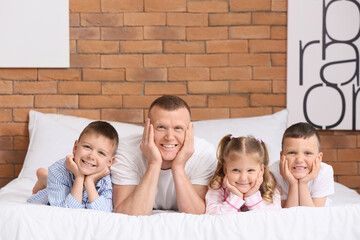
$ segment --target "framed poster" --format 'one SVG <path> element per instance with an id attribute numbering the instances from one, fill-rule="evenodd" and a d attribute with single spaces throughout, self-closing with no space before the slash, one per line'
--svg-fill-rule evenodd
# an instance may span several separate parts
<path id="1" fill-rule="evenodd" d="M 287 107 L 289 111 L 288 125 L 301 121 L 309 122 L 318 129 L 329 129 L 360 130 L 360 122 L 359 50 L 360 46 L 360 2 L 355 0 L 288 0 L 288 45 L 287 68 Z"/>
<path id="2" fill-rule="evenodd" d="M 65 68 L 69 67 L 69 5 L 68 0 L 0 0 L 0 68 Z"/>

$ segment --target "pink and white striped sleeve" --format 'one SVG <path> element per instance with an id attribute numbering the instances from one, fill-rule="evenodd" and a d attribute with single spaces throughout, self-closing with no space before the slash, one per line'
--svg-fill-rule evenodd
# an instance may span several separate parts
<path id="1" fill-rule="evenodd" d="M 275 194 L 273 198 L 273 203 L 269 203 L 263 200 L 261 195 L 260 191 L 258 191 L 252 195 L 248 197 L 245 197 L 245 205 L 250 211 L 253 210 L 261 209 L 265 208 L 270 209 L 280 209 L 281 207 L 281 199 L 279 191 L 275 191 Z"/>
<path id="2" fill-rule="evenodd" d="M 238 212 L 240 208 L 245 202 L 243 199 L 232 193 L 231 192 L 227 193 L 226 189 L 222 186 L 219 190 L 215 190 L 209 189 L 207 193 L 205 198 L 206 202 L 206 214 L 216 215 L 219 214 L 224 214 Z"/>

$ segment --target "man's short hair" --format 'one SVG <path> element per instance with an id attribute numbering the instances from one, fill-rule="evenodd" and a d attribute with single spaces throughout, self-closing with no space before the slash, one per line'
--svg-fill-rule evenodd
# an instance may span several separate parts
<path id="1" fill-rule="evenodd" d="M 317 131 L 313 126 L 308 123 L 304 122 L 300 122 L 295 124 L 294 124 L 287 128 L 283 135 L 282 142 L 282 148 L 283 146 L 285 137 L 286 138 L 300 138 L 307 139 L 313 136 L 316 136 L 318 143 L 319 150 L 320 152 L 321 144 L 319 135 Z"/>
<path id="2" fill-rule="evenodd" d="M 154 106 L 157 106 L 165 110 L 170 111 L 179 110 L 177 109 L 186 108 L 188 111 L 190 116 L 190 113 L 191 115 L 190 109 L 187 103 L 181 98 L 177 96 L 171 95 L 164 95 L 160 97 L 153 101 L 149 109 L 149 115 L 151 110 Z"/>
<path id="3" fill-rule="evenodd" d="M 91 133 L 93 133 L 101 135 L 107 138 L 112 142 L 114 149 L 113 154 L 115 154 L 118 144 L 119 141 L 118 134 L 115 128 L 109 123 L 105 121 L 93 121 L 85 127 L 83 131 L 81 133 L 78 140 L 80 141 L 81 137 L 86 134 Z"/>

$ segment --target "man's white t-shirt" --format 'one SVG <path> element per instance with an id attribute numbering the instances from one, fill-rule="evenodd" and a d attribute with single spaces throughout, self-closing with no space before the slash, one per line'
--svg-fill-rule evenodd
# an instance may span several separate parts
<path id="1" fill-rule="evenodd" d="M 334 193 L 334 186 L 333 167 L 325 163 L 321 162 L 320 170 L 316 178 L 308 182 L 308 187 L 312 198 L 316 198 L 327 197 Z M 273 174 L 277 182 L 277 186 L 281 187 L 281 192 L 282 200 L 286 200 L 288 193 L 289 189 L 289 185 L 288 181 L 283 178 L 280 173 L 280 161 L 277 161 L 270 166 L 270 170 Z M 327 198 L 325 206 L 329 205 L 331 201 L 329 198 Z"/>
<path id="2" fill-rule="evenodd" d="M 120 140 L 115 160 L 111 168 L 111 176 L 113 184 L 120 185 L 138 185 L 140 182 L 146 171 L 148 163 L 141 151 L 140 146 L 142 138 L 142 135 L 133 135 Z M 185 165 L 185 172 L 192 184 L 203 185 L 207 185 L 215 170 L 217 164 L 216 151 L 213 145 L 202 139 L 194 137 L 194 147 L 195 151 Z M 161 170 L 158 182 L 156 197 L 154 205 L 154 209 L 173 210 L 178 210 L 176 199 L 175 187 L 171 169 L 166 170 Z"/>

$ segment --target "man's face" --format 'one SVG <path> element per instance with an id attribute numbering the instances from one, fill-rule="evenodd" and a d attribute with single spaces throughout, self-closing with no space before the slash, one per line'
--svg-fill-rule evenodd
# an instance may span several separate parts
<path id="1" fill-rule="evenodd" d="M 288 162 L 288 166 L 290 171 L 296 179 L 302 179 L 311 172 L 313 163 L 317 157 L 322 158 L 322 154 L 319 150 L 318 140 L 316 136 L 312 136 L 306 139 L 302 138 L 284 138 L 283 149 L 281 155 L 285 155 Z"/>
<path id="2" fill-rule="evenodd" d="M 181 108 L 176 110 L 170 111 L 165 110 L 155 105 L 151 110 L 149 115 L 150 121 L 154 128 L 154 140 L 155 144 L 158 148 L 161 154 L 163 161 L 171 161 L 175 159 L 177 154 L 183 145 L 185 137 L 185 132 L 189 126 L 190 120 L 190 114 L 186 108 Z"/>

